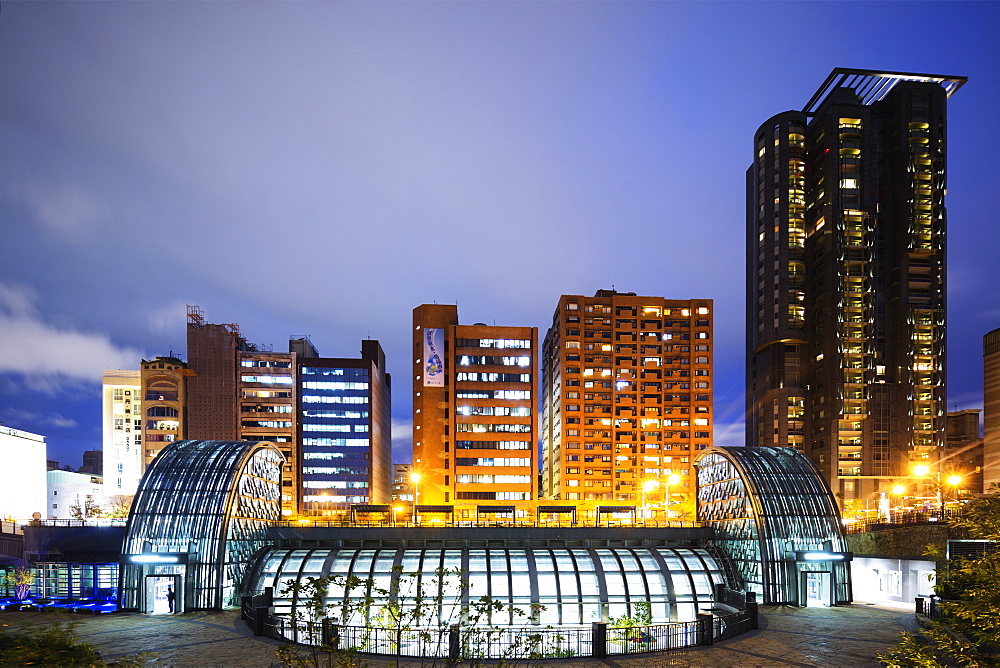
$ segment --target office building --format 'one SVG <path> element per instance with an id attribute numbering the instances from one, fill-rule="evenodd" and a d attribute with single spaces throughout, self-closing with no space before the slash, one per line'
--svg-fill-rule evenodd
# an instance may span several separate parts
<path id="1" fill-rule="evenodd" d="M 960 493 L 980 494 L 983 490 L 983 459 L 984 455 L 983 440 L 980 436 L 980 412 L 977 408 L 946 413 L 946 440 L 939 467 L 941 479 L 946 481 L 956 476 L 962 480 L 958 485 L 948 485 L 946 491 L 951 498 Z"/>
<path id="2" fill-rule="evenodd" d="M 349 508 L 350 504 L 388 504 L 391 498 L 391 378 L 387 372 L 383 350 L 377 340 L 362 340 L 361 359 L 306 357 L 298 358 L 298 366 L 301 443 L 301 513 L 312 516 L 329 515 Z"/>
<path id="3" fill-rule="evenodd" d="M 537 328 L 488 325 L 482 323 L 459 325 L 457 306 L 423 304 L 413 310 L 413 473 L 420 476 L 413 486 L 417 505 L 457 504 L 459 513 L 479 505 L 501 502 L 511 505 L 537 499 L 537 376 L 536 372 Z"/>
<path id="4" fill-rule="evenodd" d="M 675 300 L 600 289 L 594 296 L 562 295 L 543 345 L 542 379 L 543 407 L 542 429 L 544 494 L 547 498 L 604 505 L 645 505 L 658 519 L 675 516 L 694 491 L 694 456 L 713 444 L 713 301 L 707 299 Z"/>
<path id="5" fill-rule="evenodd" d="M 105 370 L 102 379 L 102 442 L 104 477 L 107 495 L 133 495 L 143 474 L 142 407 L 142 387 L 141 370 Z"/>
<path id="6" fill-rule="evenodd" d="M 293 353 L 276 353 L 263 347 L 241 341 L 241 349 L 236 351 L 237 365 L 236 392 L 235 399 L 238 412 L 238 422 L 233 440 L 272 442 L 283 454 L 282 508 L 285 515 L 299 513 L 299 466 L 297 388 L 298 384 L 297 354 Z"/>
<path id="7" fill-rule="evenodd" d="M 760 125 L 754 137 L 754 161 L 747 173 L 747 445 L 799 448 L 815 462 L 832 488 L 844 500 L 863 499 L 888 490 L 917 464 L 936 465 L 945 441 L 945 281 L 946 100 L 966 81 L 961 77 L 835 69 L 802 110 L 777 114 Z"/>
<path id="8" fill-rule="evenodd" d="M 27 521 L 37 512 L 41 518 L 47 517 L 46 502 L 47 450 L 44 436 L 0 425 L 0 456 L 8 473 L 0 492 L 0 519 L 7 521 Z"/>
<path id="9" fill-rule="evenodd" d="M 983 416 L 984 430 L 983 491 L 990 494 L 993 484 L 1000 485 L 1000 329 L 995 329 L 984 336 L 984 412 Z"/>
<path id="10" fill-rule="evenodd" d="M 374 340 L 362 341 L 361 358 L 322 358 L 308 336 L 291 336 L 287 352 L 274 352 L 270 346 L 251 343 L 241 335 L 238 324 L 209 324 L 198 306 L 188 306 L 188 368 L 193 375 L 187 379 L 187 436 L 200 440 L 255 441 L 272 443 L 284 457 L 281 491 L 283 515 L 329 515 L 342 512 L 352 503 L 388 503 L 391 484 L 391 454 L 390 379 L 380 344 Z"/>

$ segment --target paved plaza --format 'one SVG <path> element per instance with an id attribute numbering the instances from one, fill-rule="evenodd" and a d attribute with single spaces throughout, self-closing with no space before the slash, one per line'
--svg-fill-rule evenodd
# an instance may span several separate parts
<path id="1" fill-rule="evenodd" d="M 577 668 L 607 666 L 627 668 L 665 666 L 704 667 L 839 666 L 851 667 L 880 666 L 875 654 L 897 642 L 901 631 L 917 629 L 912 609 L 862 604 L 831 608 L 761 607 L 761 628 L 709 647 L 689 648 L 654 654 L 612 657 L 604 660 L 549 660 L 530 664 L 570 666 Z M 283 643 L 252 635 L 235 611 L 150 616 L 134 613 L 123 613 L 95 616 L 64 613 L 1 612 L 0 622 L 9 627 L 29 626 L 73 621 L 77 638 L 95 645 L 106 662 L 145 651 L 156 655 L 149 660 L 150 666 L 280 666 L 274 651 Z M 405 661 L 400 664 L 408 668 L 435 665 L 431 659 Z M 370 659 L 366 662 L 373 668 L 395 665 L 392 661 Z"/>

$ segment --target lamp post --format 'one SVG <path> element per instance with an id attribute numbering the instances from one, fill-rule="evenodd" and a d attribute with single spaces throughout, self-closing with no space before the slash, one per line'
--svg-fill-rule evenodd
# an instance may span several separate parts
<path id="1" fill-rule="evenodd" d="M 413 485 L 414 494 L 413 501 L 413 514 L 412 518 L 414 525 L 417 523 L 417 508 L 419 489 L 419 482 L 422 476 L 418 473 L 414 472 L 410 474 L 410 479 Z"/>
<path id="2" fill-rule="evenodd" d="M 901 485 L 897 485 L 899 484 L 893 486 L 891 490 L 891 494 L 897 496 L 897 507 L 901 504 L 902 496 L 905 492 L 905 488 Z M 892 520 L 891 515 L 890 517 L 890 523 Z M 898 512 L 897 514 L 897 520 L 898 518 Z M 891 508 L 890 511 L 891 514 Z"/>
<path id="3" fill-rule="evenodd" d="M 945 511 L 943 488 L 940 469 L 933 471 L 926 465 L 918 465 L 913 470 L 914 474 L 920 477 L 930 474 L 934 476 L 936 495 L 939 510 L 943 515 Z M 951 475 L 945 481 L 954 488 L 962 482 L 962 477 L 958 475 Z"/>
<path id="4" fill-rule="evenodd" d="M 680 476 L 676 474 L 671 474 L 667 479 L 665 492 L 664 495 L 664 505 L 668 520 L 671 517 L 669 509 L 670 501 L 670 487 L 679 483 L 680 479 Z"/>
<path id="5" fill-rule="evenodd" d="M 648 480 L 643 482 L 642 487 L 642 514 L 644 521 L 648 515 L 648 512 L 646 500 L 646 496 L 647 492 L 652 492 L 660 484 L 655 480 Z"/>

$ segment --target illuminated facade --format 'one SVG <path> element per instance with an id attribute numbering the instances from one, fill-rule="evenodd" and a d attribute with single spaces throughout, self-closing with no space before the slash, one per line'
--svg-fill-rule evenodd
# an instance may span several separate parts
<path id="1" fill-rule="evenodd" d="M 673 512 L 668 501 L 676 502 L 694 492 L 693 457 L 712 444 L 713 316 L 712 300 L 673 300 L 600 289 L 593 297 L 562 295 L 544 342 L 543 374 L 543 485 L 546 498 L 592 503 L 623 502 L 636 506 L 644 499 L 648 505 Z M 649 483 L 651 489 L 644 495 L 643 485 Z"/>
<path id="2" fill-rule="evenodd" d="M 142 412 L 143 472 L 166 444 L 186 438 L 185 422 L 186 390 L 186 382 L 191 373 L 186 364 L 174 357 L 158 357 L 152 360 L 142 360 L 140 374 L 142 386 Z"/>
<path id="3" fill-rule="evenodd" d="M 945 280 L 946 100 L 966 79 L 958 77 L 836 69 L 802 110 L 781 113 L 761 124 L 754 137 L 754 161 L 747 173 L 747 443 L 754 446 L 792 446 L 811 457 L 833 489 L 848 501 L 887 491 L 917 463 L 933 464 L 943 446 L 945 419 Z"/>
<path id="4" fill-rule="evenodd" d="M 849 558 L 836 501 L 816 466 L 800 452 L 791 448 L 751 447 L 723 447 L 719 446 L 700 454 L 696 462 L 698 481 L 698 521 L 715 531 L 715 541 L 734 561 L 747 589 L 758 594 L 762 604 L 831 605 L 852 602 Z"/>
<path id="5" fill-rule="evenodd" d="M 132 505 L 122 551 L 121 585 L 121 608 L 152 612 L 168 586 L 177 596 L 177 611 L 220 608 L 238 604 L 238 589 L 244 570 L 255 552 L 266 545 L 266 528 L 281 516 L 280 484 L 282 456 L 272 443 L 263 442 L 183 441 L 172 442 L 148 468 Z"/>
<path id="6" fill-rule="evenodd" d="M 301 513 L 312 516 L 319 516 L 346 509 L 352 504 L 388 504 L 391 496 L 391 438 L 390 375 L 386 372 L 384 352 L 377 340 L 363 340 L 360 359 L 305 357 L 298 358 L 299 427 L 301 434 Z"/>
<path id="7" fill-rule="evenodd" d="M 102 379 L 102 438 L 104 483 L 107 495 L 133 495 L 143 474 L 142 411 L 142 380 L 140 370 L 105 370 Z"/>
<path id="8" fill-rule="evenodd" d="M 413 310 L 413 469 L 420 479 L 414 486 L 418 504 L 457 504 L 461 506 L 529 501 L 537 499 L 537 375 L 536 370 L 537 328 L 458 324 L 457 306 L 424 304 Z"/>

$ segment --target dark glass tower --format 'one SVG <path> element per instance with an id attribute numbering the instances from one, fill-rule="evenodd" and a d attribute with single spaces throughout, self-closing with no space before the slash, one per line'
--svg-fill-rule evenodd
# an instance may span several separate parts
<path id="1" fill-rule="evenodd" d="M 801 450 L 815 462 L 836 495 L 861 501 L 889 488 L 919 462 L 935 465 L 945 438 L 945 252 L 946 100 L 967 80 L 963 77 L 835 69 L 802 111 L 781 112 L 761 125 L 754 138 L 754 162 L 747 172 L 747 445 L 788 446 Z"/>

